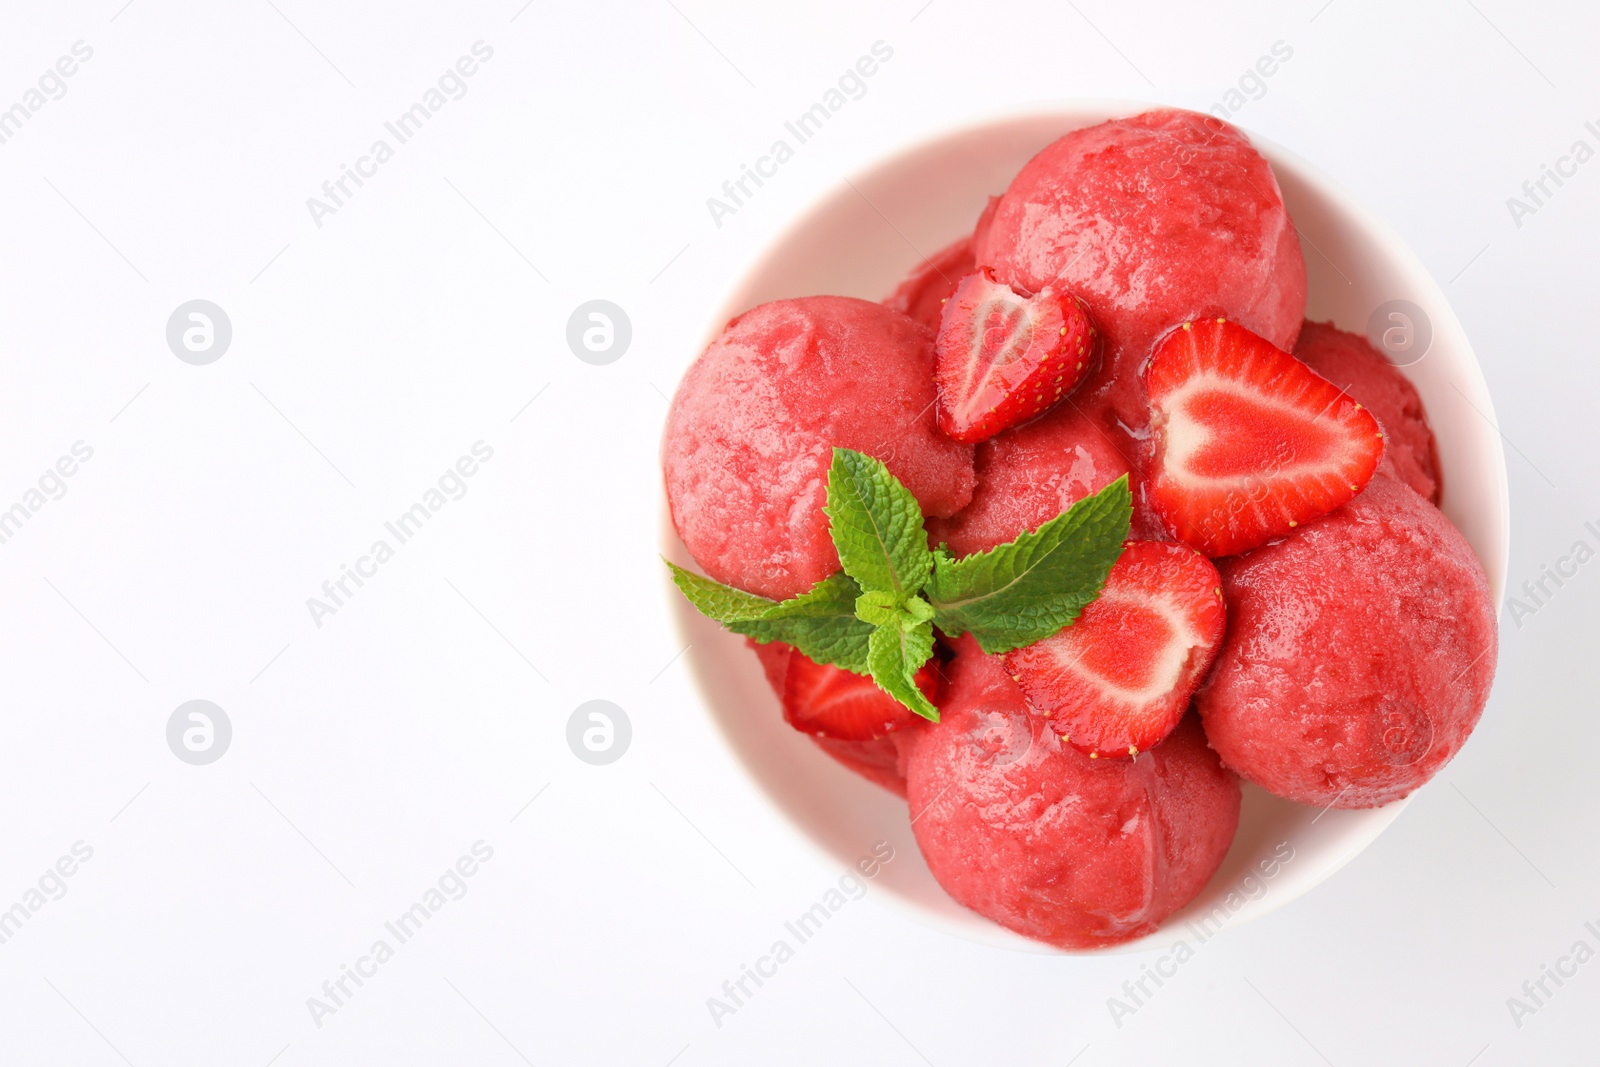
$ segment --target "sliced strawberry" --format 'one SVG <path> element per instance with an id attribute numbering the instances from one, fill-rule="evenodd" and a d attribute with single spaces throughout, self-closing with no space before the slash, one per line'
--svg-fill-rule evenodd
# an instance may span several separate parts
<path id="1" fill-rule="evenodd" d="M 1018 294 L 984 270 L 963 277 L 945 304 L 935 344 L 935 372 L 938 389 L 938 423 L 942 431 L 959 442 L 978 442 L 1042 413 L 1064 397 L 1081 382 L 1094 360 L 1097 334 L 1084 305 L 1074 297 L 1048 288 L 1029 298 Z"/>
<path id="2" fill-rule="evenodd" d="M 783 696 L 784 718 L 796 729 L 813 735 L 844 740 L 871 740 L 923 720 L 877 686 L 871 678 L 830 665 L 819 664 L 794 649 L 787 669 Z M 923 666 L 915 676 L 918 686 L 930 701 L 934 701 L 938 684 L 937 662 L 935 658 Z"/>
<path id="3" fill-rule="evenodd" d="M 1144 374 L 1152 409 L 1155 448 L 1149 488 L 1149 498 L 1171 534 L 1213 558 L 1251 550 L 1349 502 L 1365 487 L 1382 459 L 1384 441 L 1376 419 L 1351 397 L 1298 360 L 1243 327 L 1219 318 L 1184 323 L 1157 342 Z"/>
<path id="4" fill-rule="evenodd" d="M 1211 562 L 1187 546 L 1155 541 L 1130 541 L 1112 569 L 1101 595 L 1085 608 L 1076 622 L 1052 637 L 1006 654 L 1006 666 L 1032 705 L 1071 746 L 1094 757 L 1127 757 L 1149 749 L 1168 735 L 1182 719 L 1192 694 L 1217 654 L 1224 632 L 1226 613 L 1218 571 Z"/>
<path id="5" fill-rule="evenodd" d="M 754 652 L 761 664 L 766 679 L 779 699 L 783 698 L 788 667 L 793 649 L 791 645 L 781 642 L 760 643 L 746 636 L 746 644 Z"/>

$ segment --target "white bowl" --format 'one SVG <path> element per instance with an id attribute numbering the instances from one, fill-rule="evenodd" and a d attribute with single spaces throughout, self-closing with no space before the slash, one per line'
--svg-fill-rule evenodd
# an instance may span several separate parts
<path id="1" fill-rule="evenodd" d="M 1065 132 L 1150 108 L 1146 104 L 1101 101 L 1064 104 L 963 128 L 902 151 L 842 184 L 793 223 L 752 267 L 711 319 L 705 344 L 736 314 L 767 300 L 815 294 L 851 295 L 876 300 L 885 296 L 919 259 L 969 232 L 989 195 L 1000 193 L 1029 157 Z M 1508 557 L 1509 505 L 1505 460 L 1486 384 L 1461 327 L 1433 278 L 1394 232 L 1306 162 L 1259 137 L 1251 140 L 1271 163 L 1302 241 L 1309 282 L 1308 317 L 1364 333 L 1372 310 L 1392 298 L 1412 301 L 1432 320 L 1432 345 L 1424 358 L 1404 369 L 1422 396 L 1438 440 L 1445 512 L 1465 535 L 1487 570 L 1497 607 L 1503 592 Z M 755 658 L 738 638 L 693 612 L 670 585 L 694 673 L 723 736 L 760 791 L 838 864 L 851 865 L 882 837 L 897 849 L 874 883 L 891 900 L 925 923 L 970 940 L 1031 952 L 1057 951 L 1014 934 L 953 902 L 935 882 L 916 848 L 905 802 L 847 771 L 786 725 Z M 1399 815 L 1407 801 L 1363 811 L 1317 810 L 1276 798 L 1247 783 L 1238 835 L 1219 872 L 1198 898 L 1155 933 L 1121 950 L 1155 949 L 1198 939 L 1279 908 L 1315 887 L 1361 852 Z M 1294 857 L 1263 878 L 1260 866 L 1288 843 Z M 667 522 L 666 553 L 678 563 L 691 561 Z"/>

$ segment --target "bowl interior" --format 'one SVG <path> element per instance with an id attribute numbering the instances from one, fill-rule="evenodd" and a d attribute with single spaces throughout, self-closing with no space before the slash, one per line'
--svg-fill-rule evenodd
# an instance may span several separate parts
<path id="1" fill-rule="evenodd" d="M 1003 191 L 1014 174 L 1039 149 L 1069 130 L 1143 110 L 1149 105 L 1097 102 L 1013 115 L 955 132 L 907 150 L 842 185 L 797 220 L 747 273 L 714 316 L 705 344 L 733 315 L 771 299 L 826 293 L 881 299 L 918 261 L 969 231 L 989 196 Z M 1504 587 L 1509 527 L 1505 461 L 1485 383 L 1464 333 L 1433 279 L 1394 233 L 1303 161 L 1259 138 L 1251 138 L 1272 165 L 1301 239 L 1309 280 L 1308 317 L 1362 333 L 1375 307 L 1400 298 L 1420 306 L 1431 325 L 1432 343 L 1424 358 L 1404 368 L 1422 396 L 1438 440 L 1444 490 L 1442 508 L 1472 544 L 1489 575 L 1497 605 Z M 842 768 L 784 722 L 755 658 L 737 637 L 704 619 L 674 595 L 694 674 L 723 735 L 754 782 L 812 841 L 842 865 L 852 864 L 880 838 L 892 842 L 897 854 L 875 881 L 920 920 L 968 939 L 1029 952 L 1056 951 L 1015 935 L 954 903 L 936 884 L 916 848 L 905 802 Z M 1406 801 L 1367 811 L 1319 810 L 1284 801 L 1247 784 L 1239 833 L 1220 871 L 1200 896 L 1156 933 L 1122 950 L 1165 947 L 1267 913 L 1310 890 L 1354 857 L 1397 817 Z M 664 534 L 666 554 L 683 565 L 691 562 L 668 522 Z"/>

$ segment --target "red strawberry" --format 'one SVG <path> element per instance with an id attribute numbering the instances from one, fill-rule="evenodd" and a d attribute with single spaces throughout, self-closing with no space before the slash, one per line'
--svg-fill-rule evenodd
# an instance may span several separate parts
<path id="1" fill-rule="evenodd" d="M 760 643 L 746 636 L 745 641 L 748 647 L 754 652 L 761 664 L 766 679 L 779 699 L 783 697 L 788 667 L 793 649 L 791 645 L 781 642 Z"/>
<path id="2" fill-rule="evenodd" d="M 978 442 L 1042 413 L 1077 387 L 1094 360 L 1097 335 L 1083 303 L 1050 287 L 1029 298 L 996 281 L 987 269 L 965 276 L 946 300 L 935 344 L 935 372 L 938 389 L 938 423 L 942 431 L 959 442 Z"/>
<path id="3" fill-rule="evenodd" d="M 1172 535 L 1211 557 L 1233 555 L 1254 548 L 1349 502 L 1365 487 L 1382 459 L 1384 440 L 1375 417 L 1347 394 L 1291 356 L 1245 328 L 1219 318 L 1185 323 L 1157 342 L 1144 374 L 1153 414 L 1155 448 L 1148 492 L 1152 504 Z"/>
<path id="4" fill-rule="evenodd" d="M 871 678 L 830 665 L 819 664 L 794 649 L 786 672 L 783 696 L 784 717 L 791 726 L 805 733 L 842 740 L 866 740 L 881 737 L 922 719 L 877 686 Z M 934 701 L 938 683 L 937 662 L 935 658 L 923 666 L 916 675 L 917 684 L 929 701 Z"/>
<path id="5" fill-rule="evenodd" d="M 1131 756 L 1155 746 L 1176 727 L 1188 707 L 1189 699 L 1213 661 L 1224 634 L 1226 613 L 1218 571 L 1211 562 L 1187 546 L 1155 541 L 1130 541 L 1111 571 L 1101 595 L 1086 607 L 1076 622 L 1054 636 L 1006 654 L 1006 666 L 1036 711 L 1049 717 L 1052 726 L 1073 747 L 1094 757 Z"/>

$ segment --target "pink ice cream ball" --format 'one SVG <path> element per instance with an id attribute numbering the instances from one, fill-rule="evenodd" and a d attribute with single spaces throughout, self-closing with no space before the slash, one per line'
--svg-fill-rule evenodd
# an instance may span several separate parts
<path id="1" fill-rule="evenodd" d="M 933 544 L 945 542 L 956 557 L 984 551 L 1032 530 L 1129 472 L 1130 464 L 1110 434 L 1069 402 L 1062 404 L 1038 418 L 980 443 L 975 456 L 976 486 L 970 503 L 953 517 L 928 523 Z"/>
<path id="2" fill-rule="evenodd" d="M 1444 515 L 1404 483 L 1380 470 L 1364 492 L 1348 505 L 1280 540 L 1218 564 L 1229 609 L 1229 631 L 1211 676 L 1195 699 L 1211 744 L 1229 768 L 1281 797 L 1321 807 L 1369 808 L 1403 798 L 1430 779 L 1462 747 L 1485 707 L 1496 668 L 1497 618 L 1486 574 L 1471 547 Z"/>
<path id="3" fill-rule="evenodd" d="M 1288 351 L 1294 344 L 1305 309 L 1307 285 L 1300 245 L 1270 165 L 1238 130 L 1212 116 L 1174 109 L 1159 109 L 1068 133 L 1039 152 L 1016 175 L 997 206 L 991 225 L 974 248 L 977 264 L 994 268 L 999 279 L 1034 293 L 1050 284 L 1086 299 L 1106 341 L 1100 367 L 1075 394 L 1078 404 L 1101 414 L 1106 424 L 1141 440 L 1148 434 L 1149 414 L 1139 372 L 1156 339 L 1169 328 L 1198 316 L 1223 315 Z"/>
<path id="4" fill-rule="evenodd" d="M 1338 329 L 1331 324 L 1306 321 L 1303 325 L 1293 353 L 1319 374 L 1341 388 L 1374 413 L 1385 433 L 1385 463 L 1393 463 L 1393 472 L 1420 495 L 1434 503 L 1439 502 L 1441 486 L 1435 438 L 1418 391 L 1401 371 L 1363 336 Z"/>
<path id="5" fill-rule="evenodd" d="M 1013 931 L 1062 948 L 1084 949 L 1108 946 L 1149 934 L 1199 893 L 1220 866 L 1236 831 L 1241 801 L 1240 786 L 1208 747 L 1197 720 L 1191 715 L 1163 743 L 1131 760 L 1095 760 L 1060 744 L 1056 734 L 1031 709 L 997 657 L 984 654 L 969 637 L 960 640 L 938 724 L 919 731 L 909 740 L 906 769 L 914 832 L 932 874 L 956 901 Z"/>
<path id="6" fill-rule="evenodd" d="M 711 578 L 766 597 L 782 599 L 797 595 L 840 569 L 825 514 L 827 473 L 835 446 L 853 449 L 880 458 L 917 498 L 926 515 L 949 516 L 969 502 L 973 486 L 973 449 L 942 436 L 935 423 L 931 330 L 883 305 L 853 298 L 820 296 L 765 303 L 735 318 L 687 372 L 673 400 L 666 427 L 663 464 L 671 518 L 688 551 Z"/>

